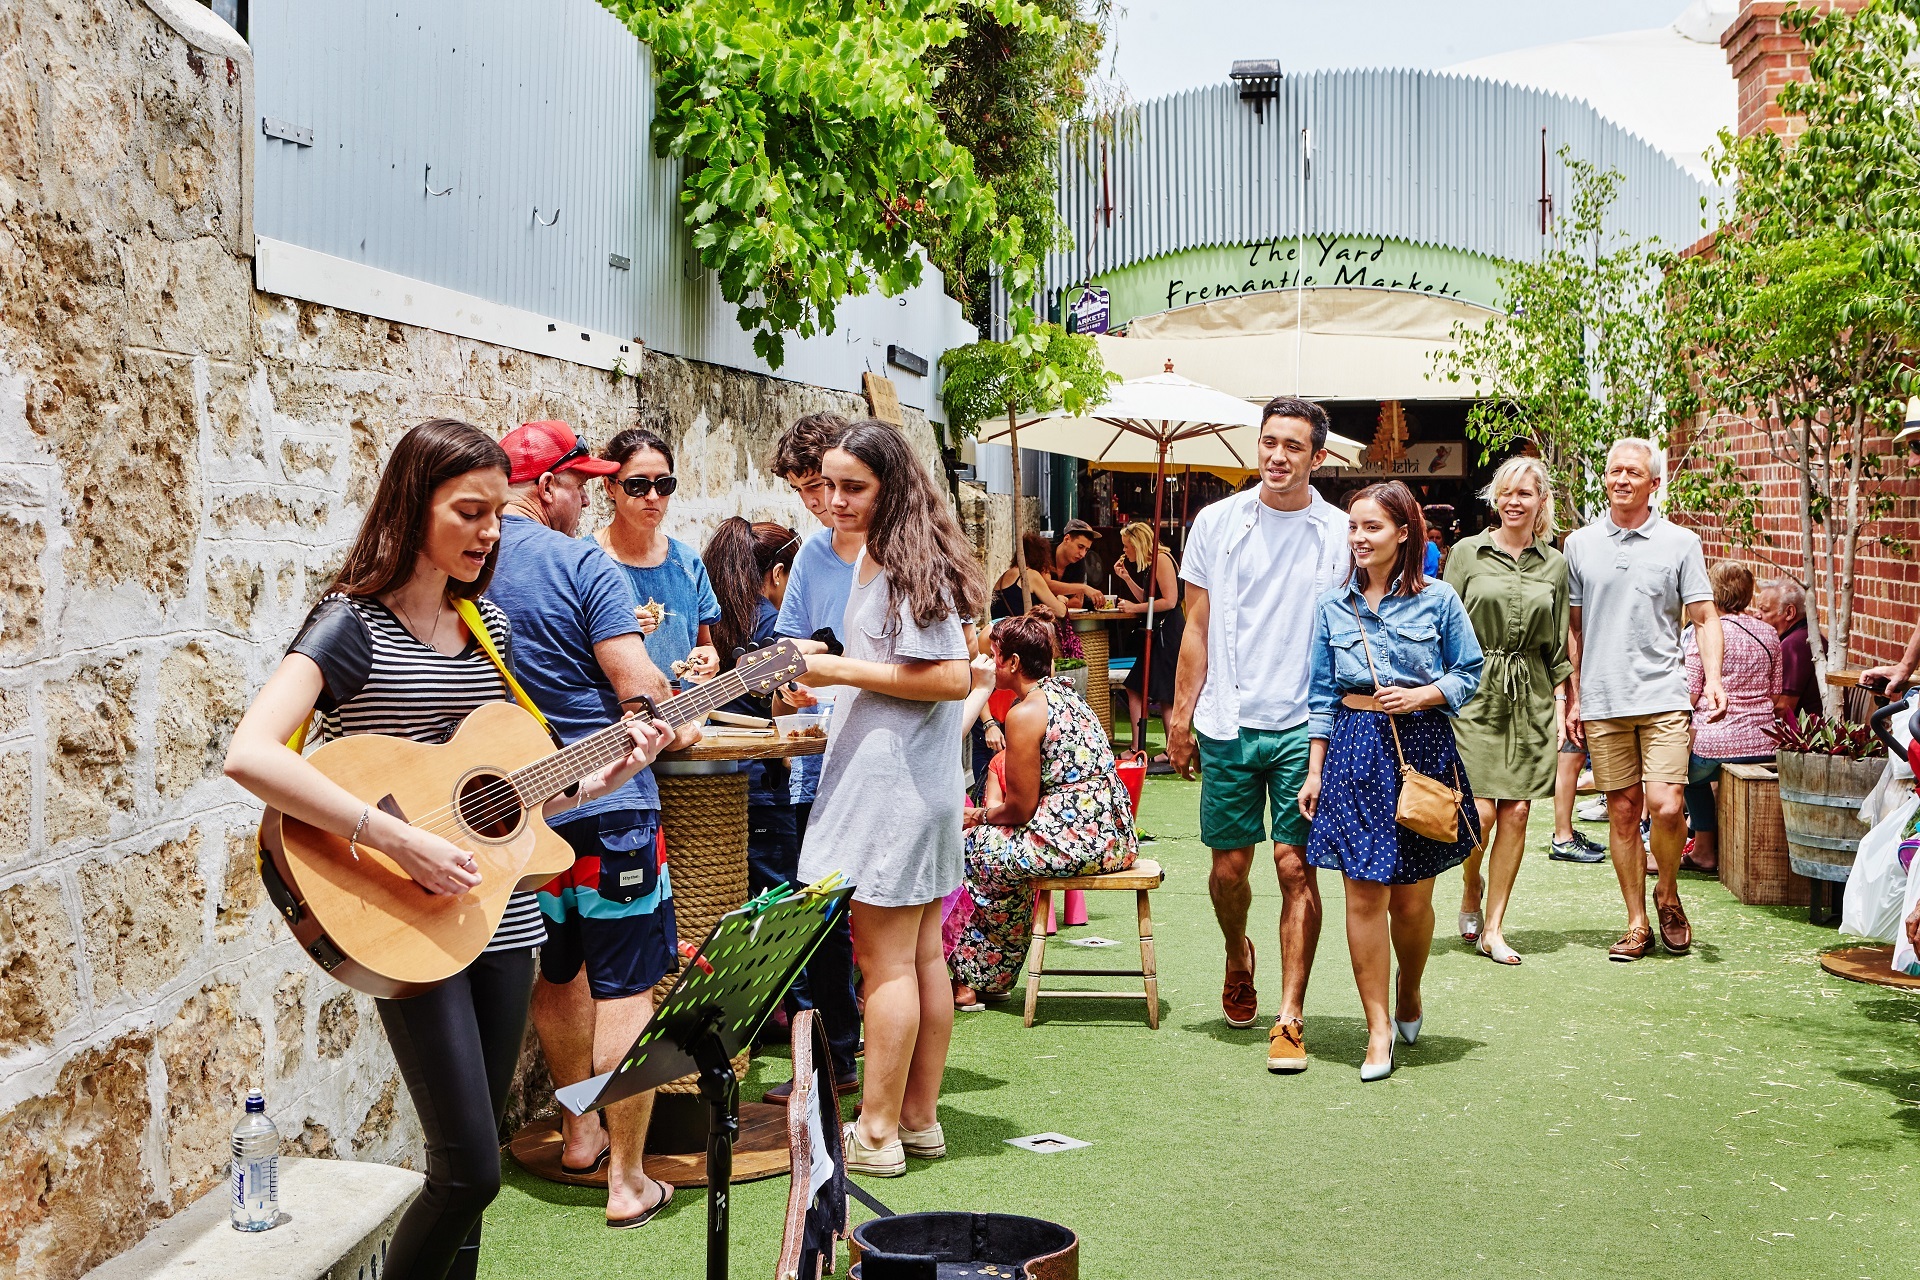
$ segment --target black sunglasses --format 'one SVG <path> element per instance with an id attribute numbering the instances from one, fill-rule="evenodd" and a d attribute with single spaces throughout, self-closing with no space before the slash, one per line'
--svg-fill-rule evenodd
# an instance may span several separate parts
<path id="1" fill-rule="evenodd" d="M 629 497 L 643 498 L 656 491 L 662 498 L 669 497 L 677 490 L 677 478 L 670 474 L 656 478 L 643 476 L 633 476 L 617 482 Z"/>
<path id="2" fill-rule="evenodd" d="M 548 472 L 557 473 L 564 469 L 570 462 L 583 457 L 589 456 L 590 450 L 583 438 L 576 437 L 576 442 L 573 448 L 563 455 L 555 462 L 546 468 Z"/>

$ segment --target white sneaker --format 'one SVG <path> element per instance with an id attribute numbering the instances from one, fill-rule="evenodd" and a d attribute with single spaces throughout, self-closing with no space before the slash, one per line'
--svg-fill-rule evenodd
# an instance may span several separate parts
<path id="1" fill-rule="evenodd" d="M 1603 797 L 1582 802 L 1576 807 L 1575 814 L 1577 819 L 1587 822 L 1601 822 L 1608 819 L 1607 800 Z"/>
<path id="2" fill-rule="evenodd" d="M 909 1130 L 903 1127 L 899 1129 L 899 1138 L 906 1155 L 921 1159 L 933 1160 L 943 1158 L 946 1154 L 943 1129 L 939 1122 L 927 1129 L 919 1131 Z"/>

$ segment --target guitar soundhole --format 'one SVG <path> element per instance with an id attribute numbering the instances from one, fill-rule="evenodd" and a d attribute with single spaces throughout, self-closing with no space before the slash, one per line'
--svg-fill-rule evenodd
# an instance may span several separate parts
<path id="1" fill-rule="evenodd" d="M 522 810 L 511 782 L 502 775 L 490 773 L 476 773 L 465 780 L 460 788 L 458 802 L 463 824 L 482 838 L 500 840 L 512 836 L 521 824 Z"/>

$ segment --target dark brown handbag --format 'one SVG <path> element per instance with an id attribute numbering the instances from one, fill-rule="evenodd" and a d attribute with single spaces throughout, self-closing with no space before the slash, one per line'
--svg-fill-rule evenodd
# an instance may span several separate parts
<path id="1" fill-rule="evenodd" d="M 1464 799 L 1463 789 L 1459 787 L 1458 762 L 1454 766 L 1455 787 L 1449 785 L 1409 766 L 1404 755 L 1393 713 L 1385 713 L 1387 717 L 1400 770 L 1400 789 L 1396 803 L 1395 819 L 1398 824 L 1415 833 L 1444 844 L 1455 844 L 1459 838 L 1459 817 Z M 1377 693 L 1380 687 L 1377 672 L 1357 605 L 1350 599 L 1370 672 Z"/>

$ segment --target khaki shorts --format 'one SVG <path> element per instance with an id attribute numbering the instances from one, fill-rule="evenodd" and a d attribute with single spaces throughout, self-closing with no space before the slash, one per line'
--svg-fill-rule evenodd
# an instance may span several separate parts
<path id="1" fill-rule="evenodd" d="M 1612 792 L 1626 789 L 1644 781 L 1684 784 L 1689 780 L 1691 713 L 1683 710 L 1663 713 L 1585 721 L 1585 731 L 1595 784 L 1601 791 Z"/>

